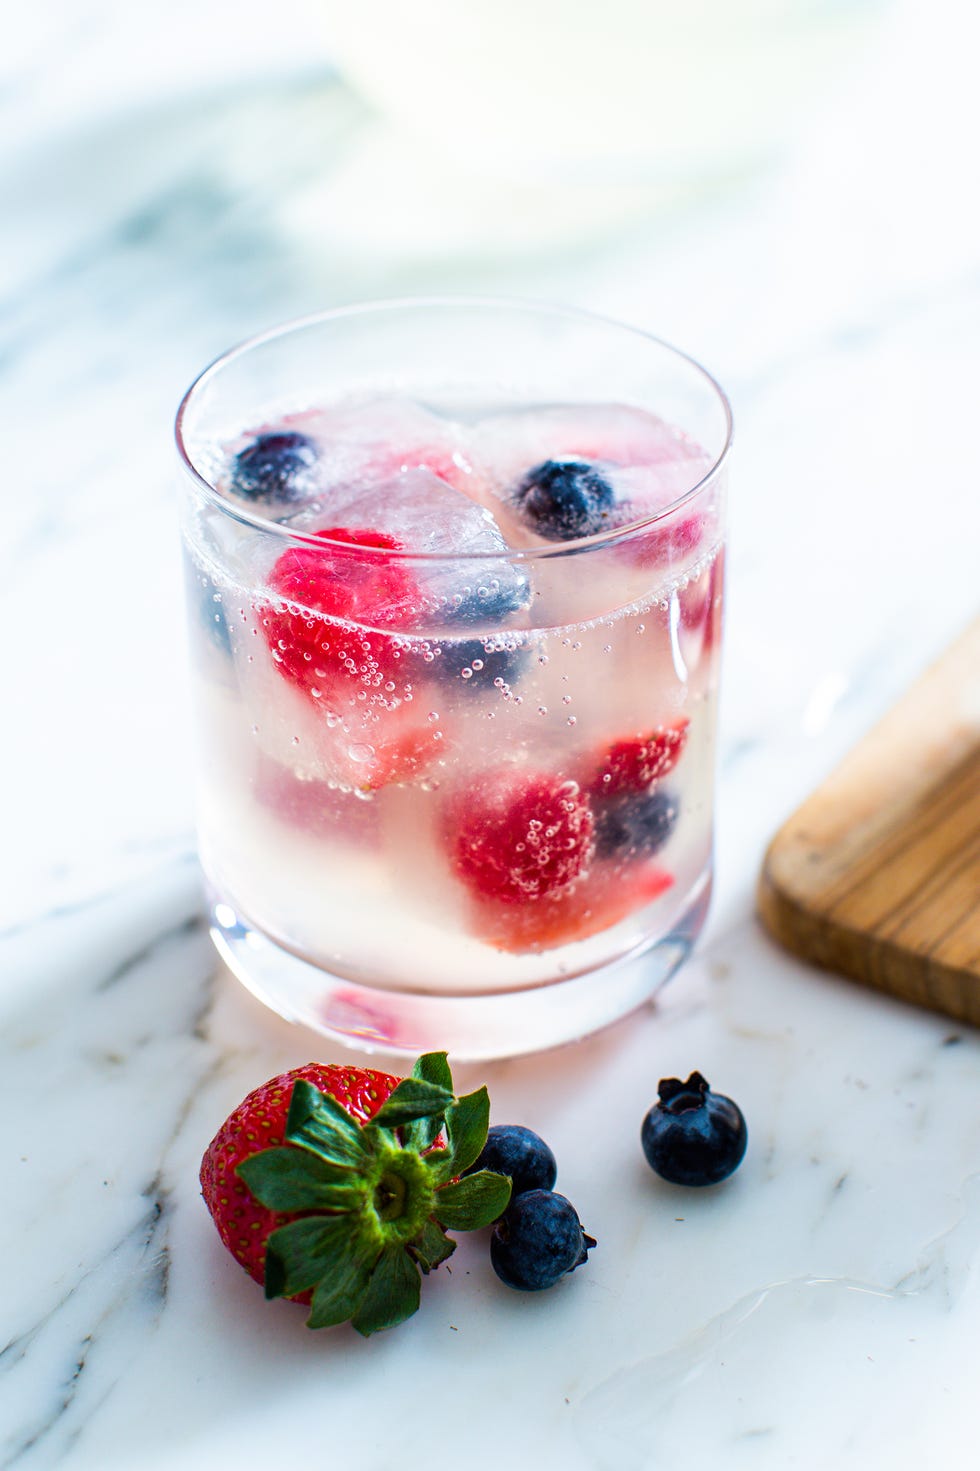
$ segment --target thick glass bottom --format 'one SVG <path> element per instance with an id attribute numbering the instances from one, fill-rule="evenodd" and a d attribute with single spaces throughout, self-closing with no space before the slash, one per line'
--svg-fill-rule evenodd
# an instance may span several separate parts
<path id="1" fill-rule="evenodd" d="M 428 1050 L 447 1050 L 455 1060 L 483 1060 L 531 1053 L 579 1039 L 613 1022 L 648 1000 L 684 962 L 704 924 L 710 898 L 712 873 L 708 867 L 692 891 L 690 902 L 668 933 L 649 939 L 631 954 L 606 967 L 532 989 L 473 995 L 440 995 L 378 989 L 334 975 L 289 952 L 252 926 L 221 894 L 211 892 L 210 931 L 219 954 L 248 990 L 280 1016 L 366 1052 L 380 1051 L 414 1056 Z"/>

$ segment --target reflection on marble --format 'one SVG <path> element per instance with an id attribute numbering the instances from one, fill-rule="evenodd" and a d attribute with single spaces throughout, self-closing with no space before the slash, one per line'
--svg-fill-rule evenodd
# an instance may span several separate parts
<path id="1" fill-rule="evenodd" d="M 419 203 L 402 250 L 379 235 L 377 202 L 357 193 L 379 135 L 363 104 L 314 64 L 316 20 L 295 0 L 283 17 L 289 37 L 266 48 L 254 6 L 225 57 L 214 47 L 227 15 L 215 1 L 171 7 L 171 39 L 134 51 L 134 20 L 118 0 L 61 1 L 30 13 L 27 48 L 0 57 L 0 193 L 6 203 L 0 317 L 6 484 L 0 584 L 7 704 L 1 725 L 5 872 L 0 891 L 0 1050 L 4 1283 L 0 1301 L 0 1467 L 182 1468 L 361 1451 L 361 1465 L 390 1465 L 393 1445 L 465 1442 L 471 1471 L 499 1464 L 499 1451 L 473 1429 L 503 1414 L 525 1462 L 577 1471 L 654 1467 L 709 1454 L 717 1467 L 926 1467 L 962 1459 L 980 1431 L 972 1381 L 980 1251 L 980 1046 L 977 1035 L 808 969 L 771 948 L 751 918 L 754 875 L 771 831 L 976 608 L 975 396 L 980 362 L 980 224 L 969 196 L 977 106 L 954 0 L 899 3 L 860 76 L 825 106 L 781 169 L 585 230 L 558 251 L 545 229 L 484 238 L 463 219 L 450 247 Z M 436 288 L 539 294 L 613 312 L 680 342 L 705 360 L 732 391 L 738 423 L 715 903 L 700 950 L 654 1007 L 573 1049 L 459 1072 L 464 1086 L 489 1081 L 497 1120 L 523 1119 L 553 1143 L 564 1188 L 601 1244 L 585 1269 L 541 1298 L 510 1293 L 489 1274 L 484 1241 L 464 1240 L 409 1325 L 366 1343 L 343 1330 L 308 1336 L 291 1306 L 269 1305 L 221 1249 L 197 1194 L 197 1161 L 218 1123 L 248 1088 L 285 1066 L 341 1053 L 269 1016 L 218 967 L 203 928 L 193 845 L 169 425 L 174 402 L 196 368 L 230 342 L 280 318 L 357 297 Z M 642 1162 L 637 1131 L 661 1075 L 695 1066 L 744 1105 L 752 1139 L 743 1169 L 720 1190 L 689 1195 L 655 1181 Z M 180 36 L 193 24 L 209 57 L 183 63 Z M 385 1415 L 369 1404 L 383 1374 Z"/>

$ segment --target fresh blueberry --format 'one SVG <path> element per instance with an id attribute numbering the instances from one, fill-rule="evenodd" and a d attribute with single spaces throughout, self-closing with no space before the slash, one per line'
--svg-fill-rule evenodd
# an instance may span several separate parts
<path id="1" fill-rule="evenodd" d="M 642 1149 L 651 1168 L 665 1180 L 679 1185 L 704 1186 L 717 1184 L 732 1174 L 744 1158 L 748 1138 L 745 1120 L 738 1106 L 729 1098 L 712 1092 L 701 1073 L 693 1072 L 685 1083 L 675 1078 L 661 1080 L 658 1086 L 659 1100 L 647 1113 L 641 1129 Z"/>
<path id="2" fill-rule="evenodd" d="M 493 1227 L 490 1246 L 491 1264 L 498 1277 L 508 1286 L 522 1291 L 535 1291 L 551 1287 L 565 1275 L 586 1261 L 588 1250 L 596 1245 L 595 1240 L 584 1233 L 576 1210 L 564 1196 L 544 1189 L 534 1189 L 518 1196 Z"/>
<path id="3" fill-rule="evenodd" d="M 472 1171 L 487 1170 L 509 1176 L 512 1182 L 512 1200 L 523 1193 L 534 1190 L 552 1191 L 557 1177 L 557 1162 L 549 1146 L 533 1131 L 523 1126 L 509 1125 L 495 1125 L 490 1127 L 486 1143 L 479 1157 L 472 1167 Z"/>
<path id="4" fill-rule="evenodd" d="M 242 498 L 261 503 L 295 503 L 315 492 L 318 451 L 314 442 L 305 435 L 295 432 L 275 432 L 260 435 L 234 457 L 231 480 L 231 491 Z"/>
<path id="5" fill-rule="evenodd" d="M 595 835 L 597 856 L 606 858 L 631 852 L 653 855 L 666 844 L 676 824 L 679 808 L 675 798 L 660 788 L 639 795 L 628 794 L 606 801 L 595 802 Z"/>
<path id="6" fill-rule="evenodd" d="M 581 460 L 547 460 L 529 471 L 519 486 L 515 497 L 518 510 L 527 523 L 543 536 L 553 540 L 569 540 L 598 533 L 608 524 L 614 501 L 614 492 L 606 479 L 591 465 Z"/>

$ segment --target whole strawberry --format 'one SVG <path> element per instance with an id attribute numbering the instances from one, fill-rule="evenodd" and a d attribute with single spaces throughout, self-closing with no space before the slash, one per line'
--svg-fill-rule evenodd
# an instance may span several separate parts
<path id="1" fill-rule="evenodd" d="M 479 1156 L 488 1135 L 489 1099 L 485 1087 L 457 1100 L 445 1053 L 420 1057 L 410 1078 L 401 1080 L 370 1069 L 311 1064 L 276 1077 L 249 1094 L 223 1125 L 203 1156 L 200 1179 L 204 1198 L 223 1242 L 256 1281 L 264 1281 L 266 1297 L 297 1298 L 311 1305 L 307 1326 L 317 1328 L 348 1321 L 365 1336 L 403 1321 L 418 1309 L 421 1279 L 456 1249 L 445 1229 L 468 1230 L 490 1224 L 508 1204 L 510 1180 L 485 1170 L 459 1178 Z"/>

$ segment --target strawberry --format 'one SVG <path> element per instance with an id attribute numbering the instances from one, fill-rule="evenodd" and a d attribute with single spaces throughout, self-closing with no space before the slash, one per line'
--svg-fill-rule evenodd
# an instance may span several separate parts
<path id="1" fill-rule="evenodd" d="M 601 799 L 625 793 L 645 791 L 656 781 L 674 769 L 682 754 L 686 743 L 689 721 L 685 716 L 671 724 L 616 742 L 595 759 L 584 782 L 585 789 L 592 798 Z"/>
<path id="2" fill-rule="evenodd" d="M 324 547 L 296 546 L 282 553 L 272 568 L 268 583 L 282 601 L 262 609 L 262 627 L 277 671 L 338 723 L 338 741 L 351 756 L 351 784 L 367 790 L 417 775 L 441 752 L 440 737 L 411 709 L 412 677 L 418 665 L 401 636 L 418 615 L 421 592 L 402 561 L 379 554 L 401 551 L 401 544 L 386 533 L 368 528 L 328 527 L 313 534 L 327 543 Z"/>
<path id="3" fill-rule="evenodd" d="M 673 876 L 661 867 L 648 863 L 635 868 L 614 864 L 596 863 L 584 880 L 561 893 L 519 908 L 496 900 L 477 899 L 470 904 L 470 924 L 474 933 L 487 944 L 510 954 L 536 953 L 591 937 L 617 924 L 664 893 L 673 883 Z"/>
<path id="4" fill-rule="evenodd" d="M 370 1069 L 312 1063 L 273 1078 L 249 1094 L 224 1123 L 204 1153 L 200 1175 L 203 1196 L 224 1244 L 255 1280 L 264 1281 L 266 1297 L 290 1297 L 312 1305 L 306 1326 L 316 1328 L 348 1321 L 365 1336 L 400 1323 L 417 1311 L 421 1274 L 433 1270 L 456 1249 L 445 1229 L 470 1230 L 492 1223 L 507 1206 L 511 1181 L 483 1170 L 459 1179 L 478 1157 L 488 1137 L 489 1099 L 485 1087 L 457 1100 L 445 1053 L 420 1057 L 410 1078 L 401 1080 Z"/>
<path id="5" fill-rule="evenodd" d="M 577 784 L 546 773 L 530 773 L 507 769 L 489 774 L 476 785 L 457 794 L 444 813 L 444 830 L 450 849 L 450 863 L 458 877 L 477 895 L 512 905 L 524 905 L 563 891 L 587 868 L 593 853 L 593 815 Z"/>

